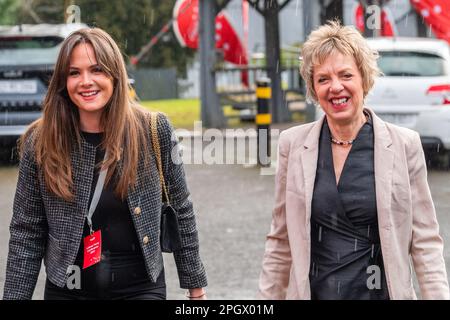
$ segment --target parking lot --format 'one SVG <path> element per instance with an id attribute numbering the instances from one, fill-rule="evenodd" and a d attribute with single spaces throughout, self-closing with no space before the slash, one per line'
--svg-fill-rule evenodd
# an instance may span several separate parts
<path id="1" fill-rule="evenodd" d="M 265 239 L 270 224 L 274 190 L 274 176 L 269 174 L 261 175 L 259 168 L 239 165 L 186 165 L 186 173 L 198 221 L 201 254 L 207 271 L 209 283 L 208 292 L 209 299 L 255 299 Z M 12 204 L 17 177 L 17 166 L 3 165 L 0 169 L 0 291 L 3 292 L 8 239 L 9 235 L 8 227 L 12 212 Z M 450 207 L 450 171 L 430 171 L 429 180 L 441 227 L 441 233 L 446 242 L 445 255 L 448 273 L 450 274 Z M 168 299 L 184 299 L 184 291 L 179 288 L 173 260 L 169 254 L 165 256 L 168 291 Z M 45 274 L 42 270 L 33 299 L 42 299 Z"/>

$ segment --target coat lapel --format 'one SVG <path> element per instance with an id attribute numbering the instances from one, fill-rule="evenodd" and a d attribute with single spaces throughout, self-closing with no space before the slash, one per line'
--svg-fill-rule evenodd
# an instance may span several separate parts
<path id="1" fill-rule="evenodd" d="M 394 162 L 394 152 L 390 147 L 392 144 L 392 140 L 389 132 L 387 129 L 386 124 L 369 109 L 367 109 L 372 115 L 374 130 L 374 166 L 375 176 L 376 194 L 378 217 L 379 226 L 386 229 L 390 229 L 390 219 L 389 215 L 391 210 L 391 200 L 392 182 Z"/>
<path id="2" fill-rule="evenodd" d="M 74 192 L 75 196 L 75 201 L 72 203 L 68 203 L 68 205 L 73 206 L 74 213 L 71 217 L 71 221 L 69 223 L 73 228 L 74 232 L 68 233 L 66 238 L 62 241 L 70 243 L 67 245 L 79 246 L 82 236 L 85 218 L 88 212 L 88 207 L 92 184 L 94 172 L 96 149 L 82 138 L 81 139 L 81 150 L 75 145 L 71 155 Z"/>
<path id="3" fill-rule="evenodd" d="M 306 216 L 305 214 L 306 221 L 306 225 L 309 225 L 311 214 L 311 206 L 313 193 L 316 174 L 318 155 L 319 148 L 318 147 L 321 130 L 325 116 L 324 115 L 321 119 L 316 122 L 308 134 L 303 145 L 299 148 L 302 148 L 300 155 L 302 166 L 304 178 L 304 188 L 306 211 Z"/>
<path id="4" fill-rule="evenodd" d="M 93 169 L 95 165 L 95 148 L 83 140 L 82 139 L 81 148 L 81 152 L 77 150 L 78 151 L 73 152 L 72 161 L 72 167 L 77 169 L 73 171 L 73 175 L 74 187 L 77 188 L 75 194 L 75 198 L 81 213 L 85 216 L 88 210 L 88 205 L 92 183 L 94 173 Z M 88 165 L 80 165 L 84 163 Z"/>
<path id="5" fill-rule="evenodd" d="M 395 299 L 394 293 L 392 289 L 390 278 L 392 273 L 391 270 L 391 261 L 395 261 L 396 257 L 392 257 L 391 243 L 390 238 L 391 234 L 389 231 L 391 227 L 390 219 L 391 209 L 391 198 L 394 161 L 394 151 L 390 148 L 392 144 L 391 136 L 386 126 L 385 122 L 375 115 L 372 110 L 366 108 L 372 115 L 374 131 L 374 165 L 377 211 L 381 246 L 383 254 L 383 259 L 389 294 L 391 298 Z"/>
<path id="6" fill-rule="evenodd" d="M 390 226 L 390 220 L 389 216 L 391 205 L 392 177 L 394 162 L 394 154 L 390 147 L 392 144 L 392 140 L 386 125 L 380 118 L 375 115 L 371 109 L 366 108 L 372 115 L 374 130 L 374 166 L 376 181 L 376 195 L 378 215 L 379 226 L 388 229 Z M 302 146 L 303 150 L 300 150 L 300 158 L 302 165 L 304 180 L 304 189 L 299 186 L 300 190 L 304 190 L 306 210 L 306 223 L 310 222 L 311 212 L 311 204 L 316 174 L 318 155 L 318 147 L 320 134 L 325 116 L 316 122 L 308 134 Z"/>

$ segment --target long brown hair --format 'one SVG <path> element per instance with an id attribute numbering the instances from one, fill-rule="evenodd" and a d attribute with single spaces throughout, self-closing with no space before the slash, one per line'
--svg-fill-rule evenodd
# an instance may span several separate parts
<path id="1" fill-rule="evenodd" d="M 118 161 L 122 161 L 121 170 L 114 193 L 122 199 L 126 197 L 128 188 L 134 186 L 136 180 L 139 157 L 140 152 L 147 156 L 147 130 L 142 119 L 145 112 L 129 94 L 130 87 L 124 61 L 119 48 L 113 39 L 104 31 L 98 28 L 85 28 L 77 31 L 68 36 L 63 42 L 61 48 L 43 105 L 43 117 L 32 124 L 21 140 L 23 142 L 32 132 L 36 130 L 34 137 L 36 161 L 43 173 L 46 186 L 50 192 L 68 201 L 74 200 L 72 169 L 70 154 L 74 147 L 81 148 L 81 141 L 79 117 L 78 109 L 70 99 L 66 87 L 71 55 L 74 48 L 81 43 L 87 43 L 93 46 L 97 61 L 104 71 L 113 81 L 114 90 L 112 96 L 102 112 L 101 125 L 104 130 L 104 138 L 101 146 L 107 151 L 107 157 L 102 165 L 108 167 L 107 184 L 118 167 Z"/>

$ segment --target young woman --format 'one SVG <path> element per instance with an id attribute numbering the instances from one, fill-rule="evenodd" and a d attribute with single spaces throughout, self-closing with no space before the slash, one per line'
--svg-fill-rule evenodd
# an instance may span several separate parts
<path id="1" fill-rule="evenodd" d="M 86 28 L 73 33 L 63 42 L 43 107 L 43 117 L 35 122 L 22 138 L 20 169 L 10 228 L 11 234 L 3 299 L 31 299 L 43 259 L 46 267 L 45 299 L 165 299 L 166 293 L 162 254 L 160 244 L 160 230 L 162 195 L 158 170 L 152 146 L 149 113 L 141 108 L 130 98 L 128 80 L 123 58 L 117 45 L 107 33 L 97 28 Z M 183 167 L 179 161 L 172 161 L 171 154 L 176 154 L 177 142 L 172 136 L 172 129 L 167 119 L 159 114 L 157 126 L 163 171 L 172 205 L 178 213 L 182 248 L 174 253 L 181 288 L 189 289 L 187 296 L 193 299 L 205 299 L 206 274 L 199 255 L 198 237 L 193 207 L 190 201 Z M 81 272 L 81 281 L 72 283 L 72 272 L 78 268 Z"/>

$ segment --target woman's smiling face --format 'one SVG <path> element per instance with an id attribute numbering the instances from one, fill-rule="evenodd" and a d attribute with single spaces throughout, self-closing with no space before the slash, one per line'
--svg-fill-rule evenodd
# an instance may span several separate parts
<path id="1" fill-rule="evenodd" d="M 364 95 L 362 77 L 353 57 L 339 53 L 341 52 L 335 52 L 327 57 L 323 63 L 314 67 L 313 74 L 313 78 L 314 88 L 318 101 L 329 120 L 343 124 L 351 122 L 359 117 L 362 112 L 363 108 Z"/>
<path id="2" fill-rule="evenodd" d="M 105 106 L 109 101 L 113 92 L 113 80 L 105 73 L 97 62 L 94 50 L 91 44 L 87 43 L 80 43 L 72 50 L 70 61 L 70 67 L 66 85 L 69 96 L 73 103 L 78 107 L 80 114 L 88 115 L 101 114 Z"/>

